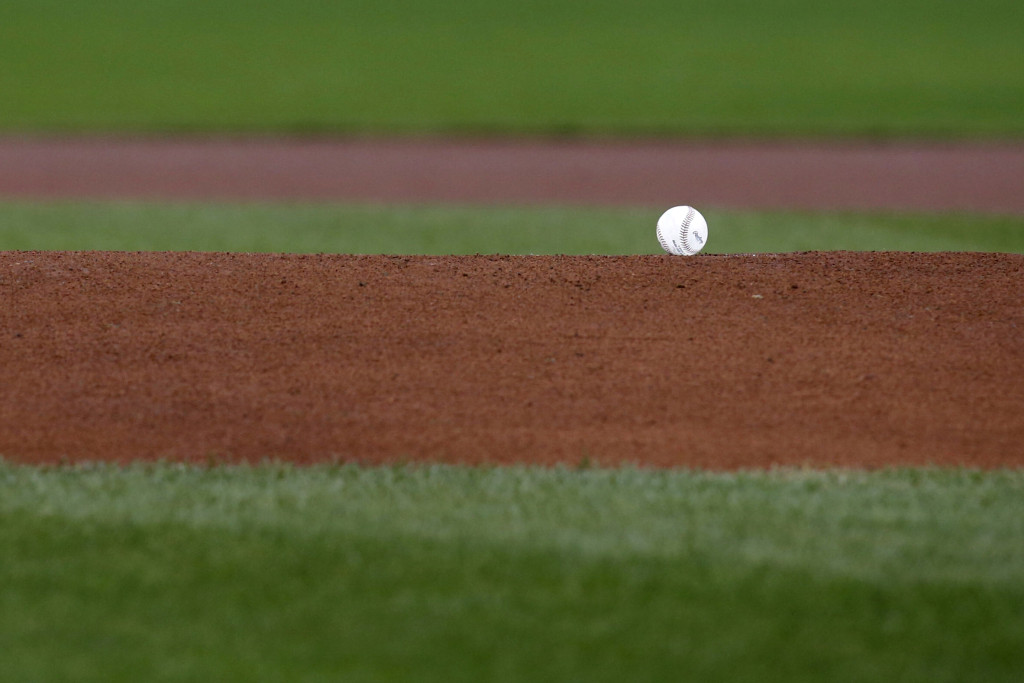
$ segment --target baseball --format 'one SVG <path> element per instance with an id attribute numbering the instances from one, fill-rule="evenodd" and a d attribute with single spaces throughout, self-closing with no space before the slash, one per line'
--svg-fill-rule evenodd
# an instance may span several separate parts
<path id="1" fill-rule="evenodd" d="M 688 206 L 676 206 L 666 211 L 659 219 L 657 223 L 657 238 L 662 248 L 671 255 L 694 255 L 700 252 L 705 245 L 708 235 L 708 227 L 705 219 L 695 208 Z"/>

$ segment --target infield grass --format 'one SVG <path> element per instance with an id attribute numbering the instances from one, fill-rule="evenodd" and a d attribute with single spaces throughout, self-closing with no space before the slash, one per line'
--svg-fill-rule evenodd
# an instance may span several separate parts
<path id="1" fill-rule="evenodd" d="M 701 681 L 1019 681 L 1024 668 L 1024 473 L 951 470 L 791 471 L 721 474 L 675 471 L 514 468 L 312 466 L 212 466 L 157 465 L 32 467 L 0 462 L 0 648 L 7 680 L 516 681 L 677 681 L 681 675 Z"/>
<path id="2" fill-rule="evenodd" d="M 661 209 L 568 207 L 518 208 L 447 206 L 404 206 L 276 204 L 41 203 L 0 201 L 0 250 L 177 250 L 249 252 L 455 254 L 492 253 L 521 254 L 639 254 L 660 252 L 653 230 Z M 979 251 L 1024 253 L 1024 218 L 957 214 L 915 215 L 908 214 L 755 212 L 706 210 L 711 229 L 707 253 L 752 253 L 815 250 Z"/>
<path id="3" fill-rule="evenodd" d="M 633 0 L 516 0 L 498 3 L 487 0 L 294 0 L 285 3 L 262 0 L 4 0 L 0 5 L 0 131 L 28 131 L 484 133 L 827 136 L 1024 136 L 1024 15 L 1017 0 L 976 0 L 966 3 L 913 0 L 824 3 L 813 0 Z"/>

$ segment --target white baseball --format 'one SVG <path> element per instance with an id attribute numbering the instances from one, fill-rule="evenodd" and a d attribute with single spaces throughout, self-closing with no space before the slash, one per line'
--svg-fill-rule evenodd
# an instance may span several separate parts
<path id="1" fill-rule="evenodd" d="M 657 223 L 657 238 L 662 248 L 667 252 L 674 255 L 694 255 L 698 253 L 704 248 L 708 235 L 708 227 L 705 218 L 695 209 L 689 206 L 676 206 L 666 211 L 659 219 Z"/>

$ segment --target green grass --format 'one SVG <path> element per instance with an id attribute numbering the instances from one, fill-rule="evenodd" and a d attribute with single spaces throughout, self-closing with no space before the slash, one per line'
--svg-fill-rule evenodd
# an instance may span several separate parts
<path id="1" fill-rule="evenodd" d="M 949 470 L 711 473 L 677 471 L 325 466 L 192 467 L 173 464 L 39 468 L 0 463 L 0 644 L 5 680 L 522 681 L 759 681 L 1019 681 L 1024 670 L 1024 473 Z"/>
<path id="2" fill-rule="evenodd" d="M 41 203 L 0 201 L 0 250 L 194 250 L 198 251 L 450 254 L 495 253 L 582 253 L 623 254 L 660 252 L 653 230 L 661 209 L 568 207 L 522 208 L 479 207 L 264 204 Z M 997 251 L 1024 253 L 1024 217 L 990 217 L 966 215 L 832 214 L 753 212 L 705 210 L 710 226 L 709 253 L 743 253 L 818 250 Z"/>
<path id="3" fill-rule="evenodd" d="M 488 0 L 294 0 L 288 3 L 265 0 L 3 0 L 0 13 L 0 131 L 494 132 L 731 135 L 1024 136 L 1024 16 L 1016 0 L 976 0 L 970 4 L 916 0 L 823 3 L 812 0 L 683 0 L 576 0 L 492 2 Z"/>

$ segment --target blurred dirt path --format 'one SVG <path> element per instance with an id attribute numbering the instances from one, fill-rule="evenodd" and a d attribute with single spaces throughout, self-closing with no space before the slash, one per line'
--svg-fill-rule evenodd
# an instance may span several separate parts
<path id="1" fill-rule="evenodd" d="M 1024 143 L 894 143 L 890 144 L 750 142 L 569 141 L 461 139 L 386 140 L 75 138 L 32 139 L 0 137 L 0 198 L 81 198 L 227 200 L 303 200 L 326 201 L 532 204 L 543 203 L 666 206 L 683 204 L 722 208 L 844 210 L 959 211 L 1024 214 Z"/>

